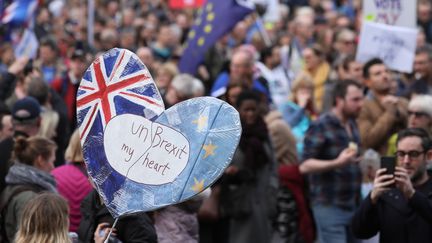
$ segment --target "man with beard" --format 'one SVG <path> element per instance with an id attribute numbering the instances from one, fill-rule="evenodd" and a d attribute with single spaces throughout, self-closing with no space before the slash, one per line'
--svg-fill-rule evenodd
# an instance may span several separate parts
<path id="1" fill-rule="evenodd" d="M 432 159 L 431 140 L 427 132 L 420 128 L 410 128 L 400 132 L 398 136 L 396 157 L 397 163 L 394 174 L 387 174 L 385 167 L 377 170 L 372 191 L 364 200 L 353 218 L 352 225 L 353 231 L 356 237 L 367 239 L 379 232 L 381 243 L 424 242 L 432 242 L 432 181 L 426 170 L 427 161 Z"/>
<path id="2" fill-rule="evenodd" d="M 300 166 L 300 173 L 309 174 L 309 180 L 311 204 L 316 223 L 319 242 L 326 243 L 343 243 L 355 241 L 349 228 L 349 224 L 360 199 L 361 173 L 358 164 L 358 153 L 357 148 L 360 144 L 360 137 L 355 119 L 360 112 L 363 102 L 363 94 L 361 85 L 357 81 L 348 80 L 335 83 L 333 107 L 328 113 L 324 113 L 319 119 L 312 123 L 305 136 L 303 162 Z"/>
<path id="3" fill-rule="evenodd" d="M 418 94 L 432 94 L 432 71 L 430 68 L 432 61 L 431 48 L 427 46 L 417 48 L 416 52 L 413 66 L 414 74 L 414 78 L 413 83 L 408 86 L 405 94 L 408 98 Z"/>
<path id="4" fill-rule="evenodd" d="M 286 102 L 287 97 L 290 95 L 291 83 L 294 74 L 281 65 L 281 46 L 275 45 L 264 49 L 261 53 L 261 62 L 257 62 L 256 65 L 260 72 L 262 76 L 264 76 L 268 82 L 268 84 L 271 95 L 272 100 L 276 107 L 278 107 Z"/>
<path id="5" fill-rule="evenodd" d="M 362 144 L 365 149 L 370 148 L 375 150 L 382 155 L 386 153 L 388 146 L 388 141 L 392 134 L 406 127 L 406 123 L 408 114 L 407 109 L 408 104 L 407 100 L 393 95 L 391 94 L 392 82 L 388 69 L 381 59 L 375 58 L 366 63 L 364 66 L 363 71 L 364 80 L 369 89 L 368 97 L 361 111 L 357 122 L 358 122 Z"/>

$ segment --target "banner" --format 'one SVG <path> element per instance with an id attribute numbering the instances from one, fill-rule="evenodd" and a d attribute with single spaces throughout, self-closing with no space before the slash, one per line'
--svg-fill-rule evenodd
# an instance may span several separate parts
<path id="1" fill-rule="evenodd" d="M 359 46 L 357 50 L 356 59 L 359 62 L 364 63 L 371 59 L 376 57 L 382 59 L 387 66 L 391 69 L 409 73 L 412 72 L 416 46 L 417 29 L 393 26 L 369 22 L 364 22 L 361 29 Z"/>

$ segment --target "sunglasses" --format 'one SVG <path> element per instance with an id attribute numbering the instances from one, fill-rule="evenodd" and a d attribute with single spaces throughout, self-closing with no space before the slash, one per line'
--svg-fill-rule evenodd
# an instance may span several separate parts
<path id="1" fill-rule="evenodd" d="M 428 114 L 424 112 L 408 111 L 408 114 L 409 116 L 414 115 L 416 117 L 423 117 L 421 116 L 429 117 L 429 116 Z"/>
<path id="2" fill-rule="evenodd" d="M 346 45 L 354 45 L 355 43 L 355 41 L 353 40 L 342 40 L 341 42 Z"/>

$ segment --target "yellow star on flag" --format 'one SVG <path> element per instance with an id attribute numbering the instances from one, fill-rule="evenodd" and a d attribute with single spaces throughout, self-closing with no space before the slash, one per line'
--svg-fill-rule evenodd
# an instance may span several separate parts
<path id="1" fill-rule="evenodd" d="M 211 21 L 215 18 L 215 14 L 213 12 L 209 12 L 211 13 L 207 14 L 207 18 L 206 16 L 207 21 Z"/>
<path id="2" fill-rule="evenodd" d="M 211 12 L 213 8 L 213 4 L 212 3 L 208 3 L 210 4 L 207 4 L 206 9 L 206 11 L 210 12 L 210 10 Z"/>
<path id="3" fill-rule="evenodd" d="M 192 39 L 195 37 L 195 31 L 193 30 L 191 30 L 188 35 L 189 38 Z"/>
<path id="4" fill-rule="evenodd" d="M 208 121 L 208 117 L 206 116 L 204 116 L 200 115 L 198 119 L 192 121 L 192 123 L 197 124 L 198 126 L 198 131 L 200 131 L 206 126 Z"/>
<path id="5" fill-rule="evenodd" d="M 203 37 L 200 37 L 198 40 L 197 44 L 200 46 L 202 46 L 204 44 L 205 40 Z"/>
<path id="6" fill-rule="evenodd" d="M 212 29 L 212 26 L 209 24 L 207 24 L 204 28 L 204 32 L 206 33 L 210 33 Z"/>
<path id="7" fill-rule="evenodd" d="M 214 150 L 218 147 L 214 145 L 210 142 L 209 144 L 205 145 L 204 144 L 202 149 L 206 152 L 205 153 L 203 159 L 205 159 L 210 155 L 215 155 L 215 151 Z"/>
<path id="8" fill-rule="evenodd" d="M 199 192 L 203 191 L 204 189 L 204 179 L 200 181 L 198 181 L 194 176 L 194 180 L 195 184 L 191 187 L 191 191 L 192 190 L 198 193 Z"/>

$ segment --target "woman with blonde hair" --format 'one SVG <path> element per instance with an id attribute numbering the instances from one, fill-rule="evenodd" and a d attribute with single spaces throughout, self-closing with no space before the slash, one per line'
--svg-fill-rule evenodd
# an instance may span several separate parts
<path id="1" fill-rule="evenodd" d="M 167 90 L 169 86 L 174 78 L 179 72 L 177 67 L 174 63 L 167 62 L 162 65 L 157 69 L 155 77 L 155 82 L 162 96 L 165 96 Z"/>
<path id="2" fill-rule="evenodd" d="M 311 47 L 308 47 L 303 50 L 304 66 L 302 74 L 308 75 L 313 81 L 314 87 L 314 101 L 318 112 L 322 110 L 324 96 L 325 86 L 326 81 L 328 80 L 331 68 L 328 62 L 326 61 L 325 54 L 322 47 L 316 44 Z"/>
<path id="3" fill-rule="evenodd" d="M 75 130 L 71 137 L 65 153 L 65 159 L 68 164 L 55 168 L 51 173 L 54 177 L 56 179 L 58 192 L 68 201 L 70 212 L 70 231 L 75 232 L 77 231 L 81 218 L 80 205 L 83 199 L 93 190 L 88 180 L 81 147 L 79 135 L 79 131 Z"/>
<path id="4" fill-rule="evenodd" d="M 18 228 L 18 231 L 15 238 L 15 243 L 70 243 L 71 241 L 68 235 L 69 220 L 68 219 L 68 206 L 66 200 L 60 196 L 52 193 L 42 193 L 34 198 L 34 199 L 25 205 Z"/>
<path id="5" fill-rule="evenodd" d="M 294 80 L 290 98 L 288 101 L 280 105 L 278 109 L 281 112 L 284 119 L 290 126 L 293 134 L 295 136 L 297 144 L 297 152 L 300 159 L 302 154 L 303 148 L 303 139 L 312 119 L 316 117 L 314 102 L 314 82 L 306 75 L 301 74 Z"/>

